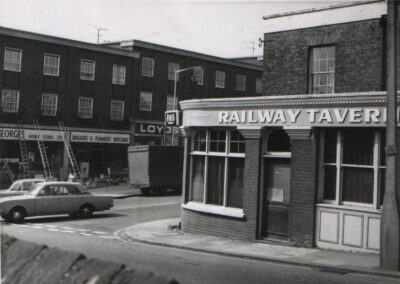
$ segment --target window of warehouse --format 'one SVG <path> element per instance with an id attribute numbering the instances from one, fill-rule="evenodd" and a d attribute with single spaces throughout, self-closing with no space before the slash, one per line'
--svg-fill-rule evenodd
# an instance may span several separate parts
<path id="1" fill-rule="evenodd" d="M 327 129 L 322 132 L 321 137 L 321 171 L 319 184 L 320 192 L 320 199 L 327 203 L 331 203 L 339 205 L 355 205 L 379 208 L 383 202 L 385 167 L 385 155 L 384 151 L 385 141 L 385 133 L 383 130 L 367 128 L 350 128 L 348 129 Z"/>
<path id="2" fill-rule="evenodd" d="M 20 72 L 21 70 L 22 50 L 13 48 L 6 47 L 5 49 L 4 58 L 4 70 L 11 71 Z"/>
<path id="3" fill-rule="evenodd" d="M 201 203 L 205 205 L 216 205 L 227 208 L 242 208 L 245 155 L 245 142 L 243 137 L 238 131 L 232 130 L 215 130 L 198 130 L 193 139 L 191 155 L 191 184 L 189 200 Z"/>
<path id="4" fill-rule="evenodd" d="M 179 69 L 179 64 L 175 63 L 169 62 L 168 67 L 168 80 L 170 80 L 175 81 L 175 71 L 178 71 Z M 179 73 L 177 74 L 177 78 L 176 80 L 179 81 Z"/>
<path id="5" fill-rule="evenodd" d="M 236 78 L 236 90 L 239 91 L 245 91 L 245 87 L 246 77 L 243 75 L 237 75 Z"/>
<path id="6" fill-rule="evenodd" d="M 80 78 L 81 80 L 85 80 L 94 81 L 95 75 L 95 61 L 83 59 L 81 61 L 80 74 Z"/>
<path id="7" fill-rule="evenodd" d="M 143 111 L 151 111 L 152 109 L 152 93 L 145 92 L 141 92 L 140 97 L 140 110 Z"/>
<path id="8" fill-rule="evenodd" d="M 15 90 L 2 89 L 1 111 L 3 112 L 12 113 L 18 113 L 19 105 L 19 91 Z"/>
<path id="9" fill-rule="evenodd" d="M 215 87 L 218 88 L 224 88 L 225 86 L 225 72 L 220 71 L 216 71 L 215 76 Z"/>
<path id="10" fill-rule="evenodd" d="M 55 94 L 43 94 L 42 97 L 41 111 L 42 115 L 47 116 L 56 116 L 57 112 L 57 106 L 58 96 Z"/>
<path id="11" fill-rule="evenodd" d="M 202 68 L 197 68 L 199 69 L 194 69 L 193 72 L 193 76 L 192 74 L 191 80 L 197 84 L 198 85 L 203 85 L 204 71 L 204 69 Z"/>
<path id="12" fill-rule="evenodd" d="M 142 76 L 149 77 L 153 77 L 154 75 L 154 59 L 150 58 L 143 57 L 142 60 Z"/>
<path id="13" fill-rule="evenodd" d="M 335 71 L 335 46 L 326 46 L 324 47 L 318 47 L 312 48 L 311 52 L 310 63 L 311 68 L 310 69 L 310 85 L 311 89 L 310 92 L 314 94 L 319 94 L 334 93 Z"/>
<path id="14" fill-rule="evenodd" d="M 113 120 L 117 121 L 121 121 L 123 120 L 124 112 L 124 102 L 122 101 L 111 101 L 110 119 Z"/>
<path id="15" fill-rule="evenodd" d="M 44 64 L 43 73 L 44 75 L 53 76 L 59 76 L 60 57 L 59 55 L 47 54 L 45 52 L 44 57 Z"/>
<path id="16" fill-rule="evenodd" d="M 78 113 L 78 117 L 81 118 L 91 119 L 93 114 L 93 98 L 81 97 L 79 98 Z"/>
<path id="17" fill-rule="evenodd" d="M 113 72 L 112 83 L 118 85 L 125 85 L 126 70 L 126 66 L 118 65 L 113 64 Z"/>

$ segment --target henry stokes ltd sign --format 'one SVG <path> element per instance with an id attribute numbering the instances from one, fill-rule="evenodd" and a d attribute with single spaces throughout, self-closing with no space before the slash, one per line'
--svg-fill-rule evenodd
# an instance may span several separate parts
<path id="1" fill-rule="evenodd" d="M 30 129 L 25 129 L 5 128 L 0 128 L 0 139 L 3 140 L 18 140 L 20 136 L 26 140 L 34 140 L 36 141 L 39 135 L 36 130 Z M 63 141 L 61 133 L 59 131 L 47 130 L 43 130 L 40 132 L 42 137 L 41 138 L 45 141 Z"/>

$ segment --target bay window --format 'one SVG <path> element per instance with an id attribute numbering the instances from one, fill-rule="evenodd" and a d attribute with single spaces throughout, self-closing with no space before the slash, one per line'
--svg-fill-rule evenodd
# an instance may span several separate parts
<path id="1" fill-rule="evenodd" d="M 242 208 L 245 147 L 245 142 L 243 137 L 238 131 L 232 130 L 222 130 L 204 129 L 197 131 L 193 139 L 191 155 L 191 170 L 190 201 L 194 201 L 202 203 L 206 205 L 215 205 L 223 207 Z"/>
<path id="2" fill-rule="evenodd" d="M 327 129 L 322 132 L 321 139 L 321 171 L 320 190 L 321 198 L 324 202 L 337 204 L 367 206 L 378 208 L 383 201 L 385 162 L 384 150 L 385 142 L 385 133 L 383 130 L 367 128 L 351 128 L 347 129 Z"/>

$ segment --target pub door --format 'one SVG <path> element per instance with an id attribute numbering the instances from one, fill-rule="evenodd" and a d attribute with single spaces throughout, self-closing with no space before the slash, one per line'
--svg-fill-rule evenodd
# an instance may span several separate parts
<path id="1" fill-rule="evenodd" d="M 291 155 L 290 150 L 290 143 L 289 138 L 283 130 L 277 130 L 270 134 L 263 157 L 263 189 L 262 211 L 261 238 L 267 238 L 287 240 L 288 236 L 289 220 L 290 188 Z"/>
<path id="2" fill-rule="evenodd" d="M 262 236 L 270 238 L 288 238 L 288 232 L 289 211 L 290 193 L 290 159 L 272 158 L 273 159 L 264 158 L 265 165 L 264 170 L 264 190 L 263 213 L 263 223 Z"/>

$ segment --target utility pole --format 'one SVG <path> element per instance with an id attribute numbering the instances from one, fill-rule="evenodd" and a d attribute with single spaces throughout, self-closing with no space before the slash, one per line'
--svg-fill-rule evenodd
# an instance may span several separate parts
<path id="1" fill-rule="evenodd" d="M 386 163 L 385 190 L 381 221 L 380 244 L 380 265 L 382 269 L 398 271 L 400 267 L 400 259 L 399 200 L 400 192 L 399 194 L 400 177 L 397 173 L 399 164 L 396 160 L 398 155 L 397 150 L 396 136 L 397 126 L 397 113 L 396 60 L 396 32 L 397 10 L 396 0 L 387 0 L 387 81 L 387 115 L 386 138 Z"/>

